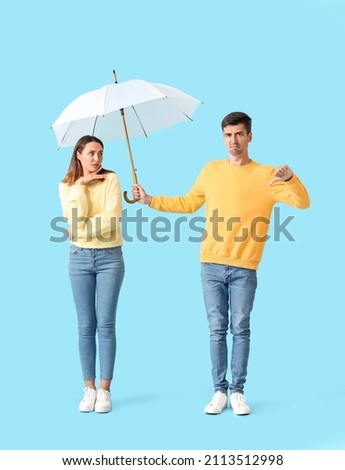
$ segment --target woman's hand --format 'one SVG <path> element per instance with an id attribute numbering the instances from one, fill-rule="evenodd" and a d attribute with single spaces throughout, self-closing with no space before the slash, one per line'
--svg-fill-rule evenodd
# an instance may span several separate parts
<path id="1" fill-rule="evenodd" d="M 98 180 L 102 180 L 105 178 L 105 174 L 90 173 L 90 174 L 83 176 L 78 179 L 75 184 L 78 184 L 85 185 L 89 183 L 94 182 Z"/>

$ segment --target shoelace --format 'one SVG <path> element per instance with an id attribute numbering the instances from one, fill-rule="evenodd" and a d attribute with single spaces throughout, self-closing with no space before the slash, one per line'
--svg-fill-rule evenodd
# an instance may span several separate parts
<path id="1" fill-rule="evenodd" d="M 235 400 L 236 400 L 237 407 L 238 406 L 246 406 L 246 402 L 245 399 L 246 401 L 245 397 L 241 394 L 238 394 Z"/>
<path id="2" fill-rule="evenodd" d="M 209 404 L 216 405 L 214 404 L 219 404 L 219 403 L 222 399 L 222 395 L 220 393 L 216 393 L 213 397 L 211 403 Z"/>
<path id="3" fill-rule="evenodd" d="M 101 389 L 99 391 L 98 397 L 97 397 L 100 402 L 102 399 L 102 401 L 106 400 L 109 394 L 110 393 L 105 390 Z"/>
<path id="4" fill-rule="evenodd" d="M 87 387 L 83 389 L 84 393 L 83 401 L 85 401 L 89 398 L 91 398 L 91 390 L 93 390 Z"/>

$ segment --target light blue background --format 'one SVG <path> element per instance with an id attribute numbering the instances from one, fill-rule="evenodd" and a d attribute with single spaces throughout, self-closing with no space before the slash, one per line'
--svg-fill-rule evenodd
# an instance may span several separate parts
<path id="1" fill-rule="evenodd" d="M 2 9 L 1 161 L 2 253 L 0 372 L 1 449 L 345 449 L 344 308 L 343 296 L 344 234 L 343 207 L 344 151 L 344 35 L 345 3 L 341 0 L 168 1 L 61 1 L 57 2 L 11 2 Z M 125 243 L 124 250 L 127 271 L 118 311 L 118 353 L 113 391 L 114 411 L 108 415 L 80 414 L 76 408 L 82 393 L 74 310 L 67 273 L 68 244 L 50 243 L 52 218 L 62 215 L 56 186 L 67 170 L 71 149 L 58 150 L 50 125 L 73 98 L 112 81 L 112 68 L 117 70 L 119 81 L 135 78 L 170 84 L 205 101 L 196 111 L 194 121 L 131 143 L 140 181 L 151 194 L 181 194 L 189 189 L 205 161 L 226 157 L 219 124 L 226 113 L 241 109 L 253 117 L 253 140 L 250 154 L 255 160 L 276 166 L 287 162 L 301 178 L 310 192 L 312 207 L 306 212 L 282 206 L 281 216 L 296 216 L 289 228 L 296 241 L 268 242 L 259 272 L 259 286 L 252 321 L 252 349 L 246 393 L 254 414 L 245 418 L 236 417 L 228 410 L 219 416 L 206 416 L 202 409 L 212 395 L 207 328 L 199 279 L 199 244 L 187 242 L 188 230 L 184 232 L 181 243 Z M 124 189 L 130 190 L 131 176 L 125 143 L 113 142 L 106 145 L 105 166 L 117 170 Z M 151 218 L 160 215 L 144 206 L 142 214 Z M 125 206 L 133 216 L 141 206 Z"/>

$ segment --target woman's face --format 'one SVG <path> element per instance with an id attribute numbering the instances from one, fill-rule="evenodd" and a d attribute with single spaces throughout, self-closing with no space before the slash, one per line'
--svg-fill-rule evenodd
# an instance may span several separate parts
<path id="1" fill-rule="evenodd" d="M 89 174 L 98 172 L 101 169 L 103 157 L 103 147 L 97 142 L 91 142 L 86 144 L 84 148 L 81 152 L 77 152 L 77 157 L 82 165 L 83 171 L 84 176 Z"/>

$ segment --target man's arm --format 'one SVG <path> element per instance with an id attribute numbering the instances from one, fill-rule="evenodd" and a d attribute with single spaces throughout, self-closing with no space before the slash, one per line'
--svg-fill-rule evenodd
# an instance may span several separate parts
<path id="1" fill-rule="evenodd" d="M 191 190 L 185 195 L 173 197 L 165 196 L 151 196 L 147 194 L 143 187 L 137 184 L 132 185 L 133 197 L 143 204 L 149 204 L 150 207 L 154 209 L 167 212 L 184 213 L 192 213 L 199 209 L 203 204 L 205 200 L 204 190 L 205 168 L 204 168 L 199 175 Z"/>

